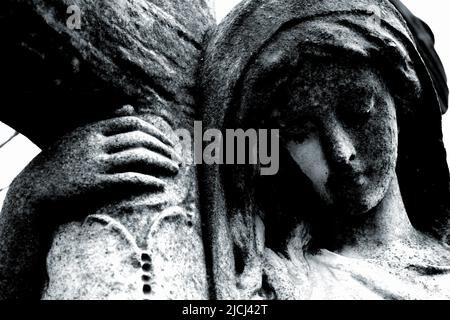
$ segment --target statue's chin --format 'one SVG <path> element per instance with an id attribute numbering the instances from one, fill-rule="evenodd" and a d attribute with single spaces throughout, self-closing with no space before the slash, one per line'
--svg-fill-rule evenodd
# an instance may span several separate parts
<path id="1" fill-rule="evenodd" d="M 330 214 L 335 215 L 348 216 L 362 216 L 368 213 L 379 205 L 382 201 L 384 192 L 381 190 L 379 190 L 368 192 L 365 190 L 355 190 L 351 191 L 347 190 L 348 192 L 341 193 L 332 195 L 328 194 L 323 196 L 322 197 L 329 210 Z"/>

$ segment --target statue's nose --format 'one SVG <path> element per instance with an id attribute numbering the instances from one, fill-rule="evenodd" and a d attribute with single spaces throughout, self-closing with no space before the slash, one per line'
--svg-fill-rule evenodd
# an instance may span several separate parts
<path id="1" fill-rule="evenodd" d="M 357 160 L 357 155 L 354 142 L 350 134 L 340 122 L 335 119 L 330 119 L 325 126 L 325 141 L 327 145 L 325 148 L 331 162 L 336 164 L 345 166 L 350 165 L 353 161 Z"/>

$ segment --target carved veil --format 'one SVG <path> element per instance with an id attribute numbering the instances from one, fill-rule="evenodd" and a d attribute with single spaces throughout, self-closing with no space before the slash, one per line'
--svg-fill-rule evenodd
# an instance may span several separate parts
<path id="1" fill-rule="evenodd" d="M 213 34 L 206 51 L 202 75 L 204 127 L 221 129 L 258 127 L 263 129 L 272 106 L 270 96 L 275 93 L 283 77 L 298 65 L 304 56 L 327 55 L 342 57 L 346 56 L 358 61 L 364 60 L 383 70 L 386 81 L 391 82 L 400 116 L 399 156 L 397 170 L 401 190 L 409 217 L 416 228 L 443 240 L 449 234 L 449 172 L 442 140 L 441 115 L 447 108 L 447 97 L 439 96 L 436 88 L 446 85 L 436 82 L 425 59 L 421 55 L 419 46 L 402 15 L 389 0 L 343 0 L 329 1 L 307 0 L 246 0 L 232 12 Z M 202 171 L 202 191 L 203 221 L 206 227 L 204 235 L 209 243 L 210 251 L 208 256 L 212 285 L 216 298 L 253 298 L 263 285 L 261 259 L 264 244 L 257 231 L 267 218 L 257 199 L 261 184 L 251 166 L 205 166 Z"/>

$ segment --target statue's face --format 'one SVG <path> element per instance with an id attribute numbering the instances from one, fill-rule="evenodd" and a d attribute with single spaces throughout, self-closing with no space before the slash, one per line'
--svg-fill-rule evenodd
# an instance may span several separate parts
<path id="1" fill-rule="evenodd" d="M 398 132 L 396 113 L 394 102 L 382 78 L 377 72 L 366 66 L 350 67 L 346 65 L 333 63 L 318 63 L 306 62 L 300 71 L 297 79 L 293 80 L 289 87 L 290 96 L 287 108 L 280 111 L 282 132 L 282 136 L 285 146 L 302 171 L 311 181 L 315 189 L 326 203 L 348 214 L 361 214 L 367 212 L 379 204 L 386 194 L 395 172 L 397 156 Z"/>

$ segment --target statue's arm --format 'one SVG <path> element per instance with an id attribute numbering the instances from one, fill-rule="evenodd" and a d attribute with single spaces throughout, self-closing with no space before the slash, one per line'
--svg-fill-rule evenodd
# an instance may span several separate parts
<path id="1" fill-rule="evenodd" d="M 0 218 L 0 299 L 33 298 L 40 298 L 46 276 L 45 263 L 53 232 L 62 223 L 79 219 L 76 215 L 82 212 L 91 212 L 117 196 L 126 196 L 127 193 L 156 191 L 165 189 L 164 176 L 177 175 L 179 168 L 179 157 L 173 149 L 174 144 L 165 135 L 152 125 L 138 118 L 129 116 L 111 119 L 83 127 L 64 137 L 47 150 L 43 151 L 15 180 L 9 190 Z M 159 177 L 151 176 L 152 172 L 158 172 Z"/>
<path id="2" fill-rule="evenodd" d="M 42 269 L 44 265 L 40 253 L 43 249 L 44 242 L 40 238 L 42 235 L 38 227 L 39 218 L 32 203 L 23 198 L 11 186 L 6 199 L 0 217 L 0 299 L 36 298 L 40 298 L 39 288 L 41 288 L 44 281 L 45 274 Z"/>

